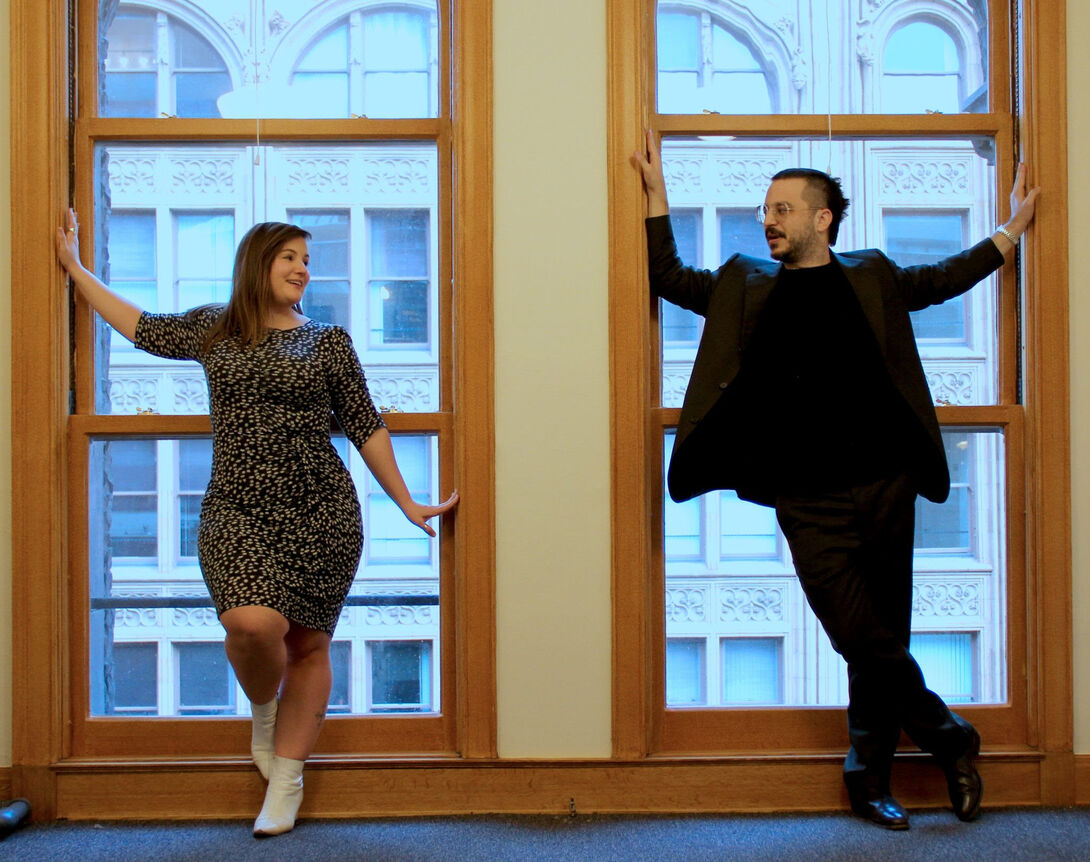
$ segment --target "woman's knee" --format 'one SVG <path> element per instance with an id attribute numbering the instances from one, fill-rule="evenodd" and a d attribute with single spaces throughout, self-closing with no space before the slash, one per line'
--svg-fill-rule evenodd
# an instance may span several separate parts
<path id="1" fill-rule="evenodd" d="M 282 640 L 288 632 L 289 624 L 284 616 L 271 608 L 259 606 L 242 606 L 227 610 L 219 618 L 227 633 L 228 639 L 234 642 L 257 644 Z"/>
<path id="2" fill-rule="evenodd" d="M 327 661 L 330 650 L 331 636 L 325 632 L 292 625 L 285 639 L 289 661 L 296 663 L 308 661 Z"/>

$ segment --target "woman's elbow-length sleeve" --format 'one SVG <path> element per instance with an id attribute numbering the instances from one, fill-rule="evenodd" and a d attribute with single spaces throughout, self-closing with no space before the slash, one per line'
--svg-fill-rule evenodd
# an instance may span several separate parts
<path id="1" fill-rule="evenodd" d="M 199 360 L 204 337 L 215 318 L 215 314 L 190 312 L 162 314 L 143 312 L 138 320 L 134 340 L 135 347 L 162 358 L 184 360 Z"/>
<path id="2" fill-rule="evenodd" d="M 349 335 L 343 328 L 335 327 L 331 332 L 327 371 L 333 412 L 349 439 L 357 449 L 361 448 L 371 435 L 385 424 L 369 393 L 364 372 Z"/>

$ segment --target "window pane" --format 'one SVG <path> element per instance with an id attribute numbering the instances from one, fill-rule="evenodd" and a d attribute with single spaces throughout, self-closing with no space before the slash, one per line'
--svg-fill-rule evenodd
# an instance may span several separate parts
<path id="1" fill-rule="evenodd" d="M 117 9 L 116 4 L 101 2 L 99 16 L 107 16 L 99 24 L 107 25 L 99 112 L 104 116 L 121 117 L 139 116 L 151 117 L 167 114 L 183 117 L 220 117 L 217 100 L 232 89 L 230 73 L 225 62 L 208 38 L 172 16 L 127 8 Z M 165 92 L 160 84 L 160 77 L 170 88 Z"/>
<path id="2" fill-rule="evenodd" d="M 774 510 L 769 507 L 764 507 L 739 499 L 735 491 L 722 491 L 720 503 L 720 531 L 721 535 L 720 554 L 723 559 L 742 558 L 749 559 L 776 558 L 781 554 Z"/>
<path id="3" fill-rule="evenodd" d="M 308 243 L 311 279 L 304 296 L 303 311 L 309 317 L 351 329 L 350 262 L 350 214 L 346 211 L 310 211 L 294 210 L 288 212 L 288 220 L 310 232 L 312 236 Z"/>
<path id="4" fill-rule="evenodd" d="M 912 638 L 911 651 L 924 674 L 928 687 L 948 703 L 971 703 L 977 701 L 975 680 L 976 650 L 975 639 L 973 633 L 957 632 L 927 632 L 914 634 Z"/>
<path id="5" fill-rule="evenodd" d="M 833 250 L 839 252 L 862 248 L 881 248 L 901 267 L 933 262 L 989 236 L 998 216 L 990 139 L 940 140 L 921 139 L 834 141 L 831 156 L 827 142 L 816 140 L 724 140 L 705 136 L 700 139 L 664 138 L 662 147 L 664 172 L 672 207 L 688 216 L 698 210 L 719 221 L 720 248 L 698 247 L 694 266 L 714 273 L 735 251 L 763 258 L 769 257 L 761 228 L 748 214 L 763 201 L 771 176 L 784 168 L 815 165 L 839 175 L 846 195 L 852 200 Z M 994 405 L 998 395 L 997 277 L 993 274 L 962 296 L 913 316 L 926 377 L 936 404 Z M 680 407 L 689 378 L 697 345 L 663 341 L 661 406 Z M 687 254 L 690 246 L 682 226 L 679 250 Z M 663 310 L 660 319 L 674 322 L 674 315 L 688 313 Z"/>
<path id="6" fill-rule="evenodd" d="M 112 707 L 109 714 L 142 715 L 156 715 L 158 710 L 157 677 L 158 648 L 155 643 L 126 643 L 114 645 Z"/>
<path id="7" fill-rule="evenodd" d="M 657 109 L 661 113 L 775 114 L 779 113 L 824 114 L 912 113 L 933 110 L 948 113 L 988 111 L 987 81 L 988 4 L 974 0 L 945 0 L 941 7 L 924 0 L 905 0 L 896 4 L 875 2 L 849 4 L 841 0 L 801 0 L 797 3 L 737 3 L 658 0 L 656 21 Z"/>
<path id="8" fill-rule="evenodd" d="M 235 686 L 233 673 L 228 662 L 222 642 L 211 643 L 176 643 L 175 648 L 178 659 L 177 683 L 179 715 L 235 715 Z"/>
<path id="9" fill-rule="evenodd" d="M 329 714 L 347 714 L 352 711 L 351 700 L 352 646 L 350 641 L 337 640 L 330 644 L 330 657 L 332 672 L 332 686 L 327 710 Z"/>
<path id="10" fill-rule="evenodd" d="M 102 116 L 152 117 L 157 115 L 156 84 L 157 59 L 155 31 L 156 13 L 125 8 L 118 12 L 107 32 L 105 55 L 103 59 L 103 82 L 99 111 Z"/>
<path id="11" fill-rule="evenodd" d="M 211 439 L 206 438 L 178 440 L 179 506 L 179 557 L 197 558 L 197 531 L 202 501 L 210 478 L 212 454 Z"/>
<path id="12" fill-rule="evenodd" d="M 735 705 L 746 704 L 779 704 L 783 702 L 781 659 L 782 641 L 777 638 L 731 638 L 721 639 L 723 687 L 723 703 Z"/>
<path id="13" fill-rule="evenodd" d="M 668 302 L 660 301 L 660 314 L 661 336 L 664 347 L 677 343 L 695 345 L 701 329 L 699 316 Z M 701 210 L 671 210 L 670 216 L 679 255 L 684 263 L 696 266 L 701 258 L 702 235 Z"/>
<path id="14" fill-rule="evenodd" d="M 101 276 L 112 278 L 112 255 L 117 254 L 124 274 L 117 286 L 145 309 L 167 313 L 228 299 L 236 240 L 256 221 L 293 220 L 312 232 L 312 280 L 303 303 L 308 316 L 345 326 L 352 335 L 376 402 L 408 412 L 432 412 L 439 409 L 438 280 L 435 276 L 439 250 L 434 214 L 438 206 L 438 154 L 434 142 L 378 142 L 365 144 L 246 145 L 158 145 L 115 143 L 98 145 L 97 203 L 105 223 L 95 255 Z M 209 409 L 203 370 L 195 363 L 164 360 L 138 350 L 118 335 L 113 337 L 108 362 L 95 364 L 98 412 L 121 414 L 148 408 L 161 414 L 204 413 Z M 155 220 L 167 201 L 172 217 Z"/>
<path id="15" fill-rule="evenodd" d="M 176 250 L 175 281 L 176 299 L 174 307 L 183 310 L 210 303 L 225 303 L 230 299 L 231 281 L 234 259 L 234 218 L 232 213 L 201 212 L 197 213 L 174 212 Z"/>
<path id="16" fill-rule="evenodd" d="M 158 699 L 150 707 L 129 699 L 149 715 L 234 714 L 238 711 L 233 686 L 221 661 L 223 633 L 197 564 L 196 529 L 211 462 L 211 442 L 207 437 L 173 440 L 96 440 L 89 446 L 88 585 L 91 604 L 89 668 L 93 715 L 111 715 L 117 705 L 117 645 L 151 640 L 177 640 L 178 631 L 200 639 L 201 649 L 175 648 L 160 656 L 163 680 Z M 420 657 L 422 694 L 410 704 L 410 711 L 439 711 L 438 690 L 434 690 L 429 663 L 439 661 L 439 539 L 433 539 L 411 524 L 376 485 L 359 456 L 343 436 L 334 439 L 334 447 L 349 468 L 359 493 L 365 520 L 365 553 L 337 627 L 333 653 L 335 686 L 331 703 L 337 712 L 360 713 L 368 710 L 364 668 L 368 641 L 407 640 L 428 644 Z M 436 502 L 438 440 L 435 434 L 393 436 L 394 450 L 411 493 L 416 500 Z M 387 705 L 389 711 L 401 711 L 400 701 Z M 352 656 L 358 656 L 359 670 L 353 670 Z"/>
<path id="17" fill-rule="evenodd" d="M 109 514 L 108 551 L 113 557 L 155 558 L 158 552 L 157 537 L 156 454 L 154 441 L 130 440 L 106 444 L 104 456 L 106 486 L 110 489 L 108 510 Z"/>
<path id="18" fill-rule="evenodd" d="M 373 479 L 369 479 L 366 518 L 368 540 L 365 547 L 368 562 L 402 563 L 428 563 L 431 558 L 432 540 L 418 528 L 407 520 L 402 512 Z M 433 470 L 434 438 L 429 436 L 396 434 L 391 436 L 397 461 L 411 495 L 418 501 L 432 500 L 434 495 L 431 478 Z"/>
<path id="19" fill-rule="evenodd" d="M 956 45 L 951 37 L 938 26 L 924 22 L 916 21 L 899 28 L 890 37 L 886 45 L 882 86 L 882 109 L 888 113 L 920 113 L 928 111 L 947 113 L 961 112 L 959 93 L 960 62 Z"/>
<path id="20" fill-rule="evenodd" d="M 703 512 L 700 499 L 695 499 L 680 503 L 672 501 L 667 493 L 664 498 L 665 506 L 664 518 L 665 556 L 668 561 L 681 560 L 697 560 L 703 556 L 702 530 Z M 670 458 L 677 434 L 668 431 L 664 439 L 664 474 Z"/>
<path id="21" fill-rule="evenodd" d="M 695 706 L 707 704 L 705 685 L 705 643 L 703 639 L 669 638 L 666 647 L 666 700 L 668 706 Z"/>
<path id="22" fill-rule="evenodd" d="M 431 643 L 427 641 L 377 641 L 369 644 L 371 672 L 371 713 L 431 712 Z"/>
<path id="23" fill-rule="evenodd" d="M 428 254 L 429 246 L 428 213 L 421 211 L 375 211 L 368 212 L 370 262 L 371 346 L 428 345 L 430 325 L 429 304 L 430 295 Z"/>
<path id="24" fill-rule="evenodd" d="M 886 252 L 902 266 L 933 263 L 958 252 L 966 245 L 965 232 L 966 213 L 920 212 L 907 213 L 885 212 L 883 216 Z M 933 344 L 964 345 L 969 341 L 966 323 L 966 298 L 961 295 L 942 304 L 910 313 L 917 340 Z"/>
<path id="25" fill-rule="evenodd" d="M 430 105 L 434 101 L 434 74 L 431 69 L 431 58 L 437 54 L 437 47 L 429 37 L 429 17 L 412 12 L 378 12 L 365 15 L 363 56 L 364 64 L 364 115 L 376 118 L 436 116 Z"/>
<path id="26" fill-rule="evenodd" d="M 734 492 L 716 491 L 678 505 L 664 493 L 665 626 L 667 639 L 667 696 L 669 705 L 681 705 L 699 689 L 692 678 L 698 667 L 691 643 L 719 642 L 720 650 L 704 658 L 698 669 L 709 703 L 726 706 L 759 703 L 830 706 L 847 702 L 846 672 L 842 661 L 833 651 L 804 598 L 772 509 L 739 500 Z M 946 428 L 942 431 L 952 475 L 951 498 L 940 506 L 918 498 L 916 509 L 916 541 L 912 603 L 913 644 L 919 644 L 919 635 L 956 627 L 973 630 L 974 644 L 934 653 L 925 671 L 931 688 L 940 685 L 957 697 L 971 691 L 973 702 L 1000 703 L 1007 699 L 1006 652 L 1006 600 L 1004 451 L 1002 434 L 993 428 Z M 675 432 L 664 432 L 665 473 Z"/>

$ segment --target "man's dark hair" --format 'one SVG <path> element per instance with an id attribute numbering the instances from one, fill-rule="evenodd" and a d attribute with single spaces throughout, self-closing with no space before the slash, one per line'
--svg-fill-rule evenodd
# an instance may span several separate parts
<path id="1" fill-rule="evenodd" d="M 807 191 L 811 191 L 818 196 L 817 204 L 831 211 L 833 218 L 828 232 L 830 246 L 836 243 L 839 227 L 849 203 L 842 190 L 839 178 L 834 178 L 819 170 L 806 168 L 789 168 L 776 173 L 770 180 L 799 178 L 807 181 Z"/>

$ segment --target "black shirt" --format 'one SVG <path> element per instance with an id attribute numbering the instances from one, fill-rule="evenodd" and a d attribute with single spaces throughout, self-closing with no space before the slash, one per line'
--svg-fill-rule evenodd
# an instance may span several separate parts
<path id="1" fill-rule="evenodd" d="M 815 268 L 783 269 L 762 311 L 749 344 L 745 347 L 730 410 L 734 421 L 744 422 L 749 428 L 751 447 L 760 463 L 753 466 L 774 478 L 778 491 L 830 490 L 864 482 L 906 467 L 907 437 L 913 424 L 912 412 L 889 378 L 878 343 L 849 282 L 836 262 Z"/>

